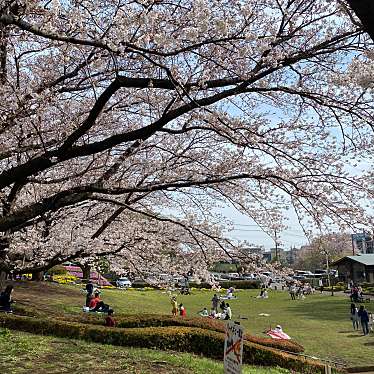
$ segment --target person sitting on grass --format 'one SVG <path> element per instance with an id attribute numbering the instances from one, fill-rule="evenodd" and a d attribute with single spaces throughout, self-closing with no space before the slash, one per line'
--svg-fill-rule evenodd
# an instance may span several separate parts
<path id="1" fill-rule="evenodd" d="M 186 310 L 182 303 L 179 305 L 179 312 L 180 316 L 184 316 L 182 317 L 186 316 Z"/>
<path id="2" fill-rule="evenodd" d="M 265 287 L 263 287 L 262 289 L 261 287 L 260 295 L 259 295 L 255 298 L 267 299 L 268 297 L 268 293 Z"/>
<path id="3" fill-rule="evenodd" d="M 205 317 L 209 316 L 209 313 L 206 307 L 204 307 L 203 310 L 202 310 L 198 312 L 200 316 Z"/>
<path id="4" fill-rule="evenodd" d="M 233 292 L 234 294 L 234 289 L 233 287 L 229 287 L 231 288 L 227 289 L 226 296 L 229 300 L 230 299 L 234 298 Z"/>
<path id="5" fill-rule="evenodd" d="M 1 291 L 0 298 L 0 311 L 3 311 L 8 313 L 12 313 L 12 310 L 11 305 L 13 302 L 11 295 L 13 290 L 13 286 L 12 285 L 8 285 L 2 293 Z"/>
<path id="6" fill-rule="evenodd" d="M 96 292 L 94 298 L 91 299 L 89 306 L 90 309 L 88 310 L 91 312 L 108 312 L 109 308 L 110 309 L 109 305 L 106 304 L 100 299 L 99 294 L 100 293 Z"/>
<path id="7" fill-rule="evenodd" d="M 95 309 L 97 305 L 101 300 L 100 301 L 100 297 L 99 293 L 95 293 L 94 295 L 91 295 L 89 303 L 89 307 L 91 311 L 92 310 Z"/>
<path id="8" fill-rule="evenodd" d="M 115 327 L 116 323 L 113 317 L 114 312 L 113 309 L 109 309 L 107 313 L 107 317 L 105 319 L 105 326 L 110 327 Z"/>

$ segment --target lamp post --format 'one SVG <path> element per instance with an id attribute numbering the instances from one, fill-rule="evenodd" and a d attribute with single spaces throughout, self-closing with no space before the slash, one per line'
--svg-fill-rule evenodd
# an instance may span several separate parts
<path id="1" fill-rule="evenodd" d="M 331 296 L 334 296 L 334 287 L 331 281 L 330 276 L 329 258 L 329 254 L 327 250 L 322 247 L 322 244 L 320 244 L 321 252 L 323 254 L 325 254 L 326 258 L 326 267 L 328 283 L 328 287 L 331 287 Z"/>
<path id="2" fill-rule="evenodd" d="M 326 256 L 326 267 L 328 279 L 328 286 L 331 287 L 331 296 L 334 296 L 334 286 L 331 281 L 330 276 L 329 260 L 329 256 L 327 251 L 325 249 L 324 252 Z"/>

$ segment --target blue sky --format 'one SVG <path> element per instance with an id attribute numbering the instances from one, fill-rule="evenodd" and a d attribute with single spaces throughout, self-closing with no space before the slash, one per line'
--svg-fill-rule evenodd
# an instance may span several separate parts
<path id="1" fill-rule="evenodd" d="M 230 232 L 228 236 L 230 239 L 243 241 L 244 239 L 251 244 L 258 245 L 262 245 L 268 249 L 275 246 L 274 241 L 267 234 L 263 232 L 255 222 L 248 217 L 240 213 L 233 208 L 226 207 L 220 212 L 233 222 L 234 226 L 234 230 Z M 283 244 L 283 248 L 288 249 L 292 246 L 300 247 L 300 246 L 308 243 L 308 241 L 299 225 L 295 216 L 292 211 L 288 211 L 287 216 L 288 220 L 286 224 L 290 227 L 280 234 L 280 239 Z"/>

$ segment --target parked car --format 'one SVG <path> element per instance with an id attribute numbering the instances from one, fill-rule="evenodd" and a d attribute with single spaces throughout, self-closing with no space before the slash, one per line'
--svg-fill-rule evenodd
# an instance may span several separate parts
<path id="1" fill-rule="evenodd" d="M 117 278 L 116 285 L 119 288 L 128 288 L 132 286 L 132 284 L 130 280 L 126 277 L 122 277 L 118 279 Z"/>
<path id="2" fill-rule="evenodd" d="M 295 280 L 304 280 L 307 278 L 303 275 L 294 275 L 292 278 Z"/>
<path id="3" fill-rule="evenodd" d="M 237 273 L 229 273 L 227 274 L 229 278 L 230 279 L 234 280 L 239 278 L 239 274 Z"/>
<path id="4" fill-rule="evenodd" d="M 263 275 L 267 277 L 270 277 L 271 278 L 273 274 L 271 273 L 273 272 L 264 271 L 260 274 Z"/>
<path id="5" fill-rule="evenodd" d="M 279 276 L 277 276 L 272 280 L 277 283 L 282 283 L 284 280 L 285 279 Z"/>

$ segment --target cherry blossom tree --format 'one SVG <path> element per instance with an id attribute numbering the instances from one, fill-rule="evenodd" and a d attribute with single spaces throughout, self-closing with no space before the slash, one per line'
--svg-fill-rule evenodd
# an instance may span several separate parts
<path id="1" fill-rule="evenodd" d="M 373 148 L 372 135 L 373 99 L 364 68 L 371 66 L 372 42 L 340 2 L 296 0 L 260 0 L 253 3 L 239 0 L 42 0 L 0 0 L 0 117 L 0 231 L 1 235 L 0 268 L 6 271 L 40 270 L 69 259 L 109 256 L 117 263 L 120 256 L 140 271 L 158 265 L 188 266 L 188 262 L 207 263 L 236 250 L 224 237 L 231 224 L 215 214 L 219 206 L 230 204 L 271 233 L 275 217 L 286 208 L 294 210 L 307 233 L 315 226 L 321 229 L 372 222 L 364 207 L 373 195 L 370 172 L 355 170 L 353 164 L 371 161 Z"/>
<path id="2" fill-rule="evenodd" d="M 297 260 L 294 266 L 297 269 L 302 269 L 314 271 L 317 269 L 325 269 L 327 261 L 332 262 L 344 256 L 352 254 L 352 248 L 351 235 L 347 233 L 338 233 L 331 233 L 317 236 L 312 239 L 309 245 L 303 246 L 299 252 Z"/>

